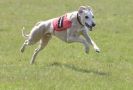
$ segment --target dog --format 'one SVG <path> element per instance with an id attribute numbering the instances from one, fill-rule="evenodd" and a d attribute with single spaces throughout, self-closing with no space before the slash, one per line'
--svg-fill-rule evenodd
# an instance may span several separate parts
<path id="1" fill-rule="evenodd" d="M 88 31 L 92 31 L 92 28 L 96 26 L 96 24 L 94 20 L 94 17 L 92 9 L 90 6 L 80 6 L 78 10 L 73 12 L 67 13 L 66 14 L 59 17 L 44 21 L 41 21 L 39 22 L 34 26 L 29 34 L 25 34 L 23 30 L 22 31 L 22 35 L 27 38 L 26 39 L 21 48 L 20 51 L 23 53 L 26 47 L 26 46 L 35 44 L 36 43 L 39 41 L 40 41 L 38 48 L 36 48 L 33 54 L 31 59 L 30 64 L 33 64 L 35 61 L 36 57 L 41 50 L 45 48 L 49 41 L 51 40 L 52 36 L 55 36 L 63 41 L 68 42 L 66 43 L 78 42 L 83 44 L 85 49 L 85 52 L 88 53 L 89 53 L 89 45 L 92 45 L 95 51 L 99 53 L 100 51 L 99 47 L 98 47 L 88 34 Z"/>

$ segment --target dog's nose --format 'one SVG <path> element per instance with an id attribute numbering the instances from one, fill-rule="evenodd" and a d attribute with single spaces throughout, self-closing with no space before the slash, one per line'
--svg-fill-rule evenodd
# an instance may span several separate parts
<path id="1" fill-rule="evenodd" d="M 92 23 L 93 28 L 95 26 L 97 25 L 94 23 Z"/>

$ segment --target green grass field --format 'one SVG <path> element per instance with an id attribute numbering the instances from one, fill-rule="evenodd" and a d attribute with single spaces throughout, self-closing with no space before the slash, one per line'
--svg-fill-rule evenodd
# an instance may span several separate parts
<path id="1" fill-rule="evenodd" d="M 0 90 L 133 90 L 133 29 L 132 31 L 133 25 L 133 9 L 132 11 L 133 0 L 0 0 Z M 90 54 L 85 54 L 83 50 L 83 46 L 79 43 L 67 44 L 54 37 L 50 42 L 48 46 L 39 54 L 34 65 L 30 65 L 29 61 L 33 52 L 37 45 L 27 48 L 23 55 L 19 51 L 21 46 L 25 39 L 21 35 L 21 30 L 24 25 L 28 33 L 37 21 L 46 20 L 63 14 L 72 11 L 77 10 L 80 5 L 89 5 L 93 7 L 95 18 L 97 25 L 94 31 L 89 33 L 93 39 L 101 49 L 101 53 L 96 53 L 91 46 Z"/>

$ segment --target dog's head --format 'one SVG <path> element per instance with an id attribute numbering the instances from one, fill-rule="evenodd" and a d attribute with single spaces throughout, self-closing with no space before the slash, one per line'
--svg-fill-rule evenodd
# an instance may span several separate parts
<path id="1" fill-rule="evenodd" d="M 93 12 L 90 6 L 80 6 L 79 10 L 78 11 L 78 15 L 80 19 L 80 21 L 82 24 L 83 25 L 87 27 L 87 29 L 88 27 L 91 32 L 92 28 L 93 27 L 97 24 L 95 24 Z"/>

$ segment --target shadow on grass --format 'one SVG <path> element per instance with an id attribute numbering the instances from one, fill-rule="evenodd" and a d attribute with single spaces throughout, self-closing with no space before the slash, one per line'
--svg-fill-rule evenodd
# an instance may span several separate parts
<path id="1" fill-rule="evenodd" d="M 90 70 L 82 68 L 76 67 L 75 65 L 69 64 L 64 64 L 56 62 L 53 63 L 48 66 L 54 66 L 63 67 L 73 70 L 77 72 L 86 73 L 92 73 L 98 75 L 104 76 L 108 76 L 110 74 L 108 73 L 94 70 Z"/>

